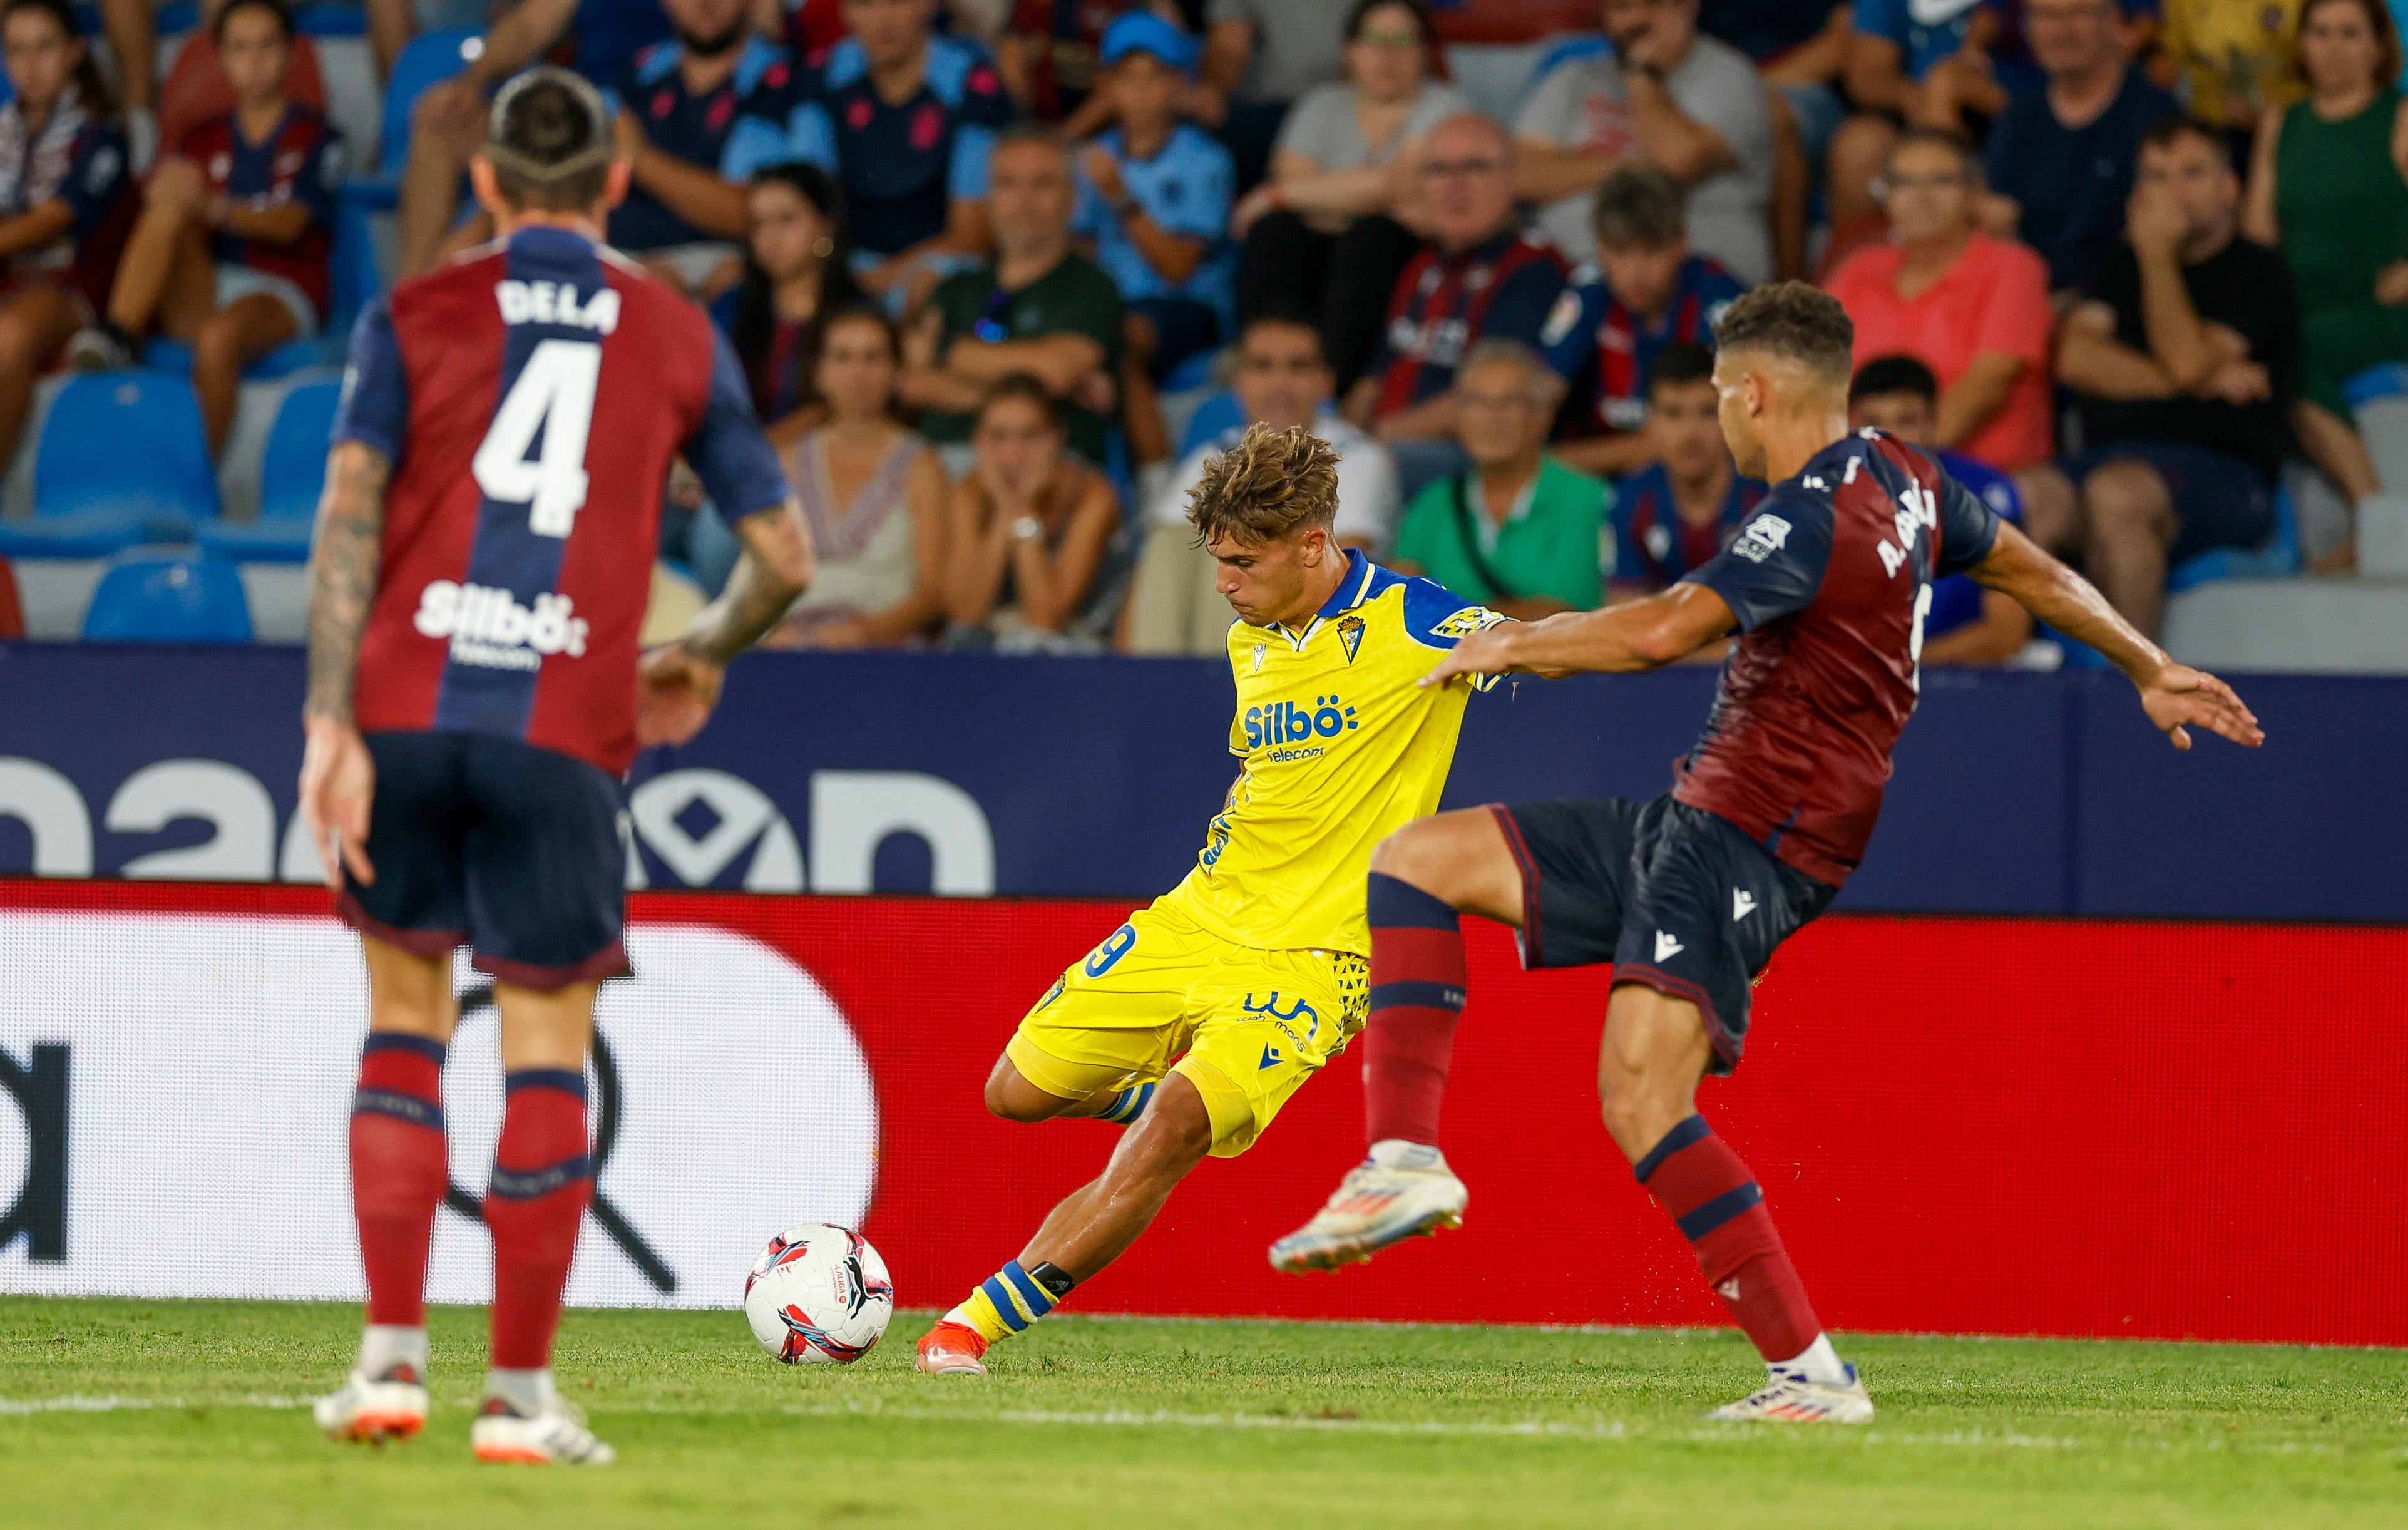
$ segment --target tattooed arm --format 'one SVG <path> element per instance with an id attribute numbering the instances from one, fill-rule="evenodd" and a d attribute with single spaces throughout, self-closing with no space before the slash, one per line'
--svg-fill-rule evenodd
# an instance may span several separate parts
<path id="1" fill-rule="evenodd" d="M 364 885 L 375 879 L 366 850 L 375 767 L 354 722 L 354 690 L 361 640 L 376 593 L 390 460 L 374 448 L 351 439 L 330 451 L 310 570 L 311 585 L 308 692 L 304 718 L 307 738 L 300 787 L 301 805 L 331 886 L 340 889 L 345 867 Z"/>
<path id="2" fill-rule="evenodd" d="M 647 655 L 642 667 L 638 735 L 642 745 L 683 744 L 700 730 L 718 700 L 726 663 L 775 626 L 815 573 L 815 551 L 798 506 L 792 502 L 748 516 L 736 527 L 745 549 L 721 596 L 695 617 L 679 638 Z"/>

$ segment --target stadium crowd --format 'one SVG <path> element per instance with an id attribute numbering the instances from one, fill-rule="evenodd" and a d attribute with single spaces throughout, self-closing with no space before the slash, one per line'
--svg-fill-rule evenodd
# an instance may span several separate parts
<path id="1" fill-rule="evenodd" d="M 1313 427 L 1343 453 L 1340 538 L 1517 616 L 1592 607 L 1664 586 L 1716 552 L 1764 489 L 1735 475 L 1715 426 L 1712 325 L 1748 286 L 1781 278 L 1820 281 L 1856 322 L 1858 419 L 1905 436 L 2091 577 L 2143 631 L 2157 630 L 2170 569 L 2215 549 L 2256 550 L 2277 535 L 2286 460 L 2311 463 L 2353 507 L 2384 489 L 2351 408 L 2367 376 L 2408 361 L 2408 140 L 2398 25 L 2382 0 L 1606 0 L 1591 31 L 1555 37 L 1503 122 L 1449 81 L 1445 30 L 1469 17 L 1545 31 L 1566 7 L 1495 0 L 519 0 L 464 7 L 486 31 L 442 79 L 414 78 L 405 159 L 385 146 L 395 279 L 486 237 L 461 191 L 493 90 L 534 61 L 565 61 L 608 89 L 634 179 L 610 241 L 707 307 L 729 336 L 821 550 L 821 577 L 775 637 L 781 644 L 1219 653 L 1229 620 L 1182 513 L 1204 460 L 1251 421 Z M 6 0 L 0 32 L 10 97 L 0 115 L 0 456 L 18 448 L 46 372 L 186 366 L 208 451 L 222 450 L 246 369 L 342 322 L 332 276 L 338 202 L 354 183 L 311 45 L 288 0 L 213 0 L 163 72 L 151 0 L 104 0 L 94 17 L 60 0 Z M 737 547 L 686 473 L 670 481 L 654 604 L 664 630 L 711 597 Z M 2011 663 L 2032 636 L 2023 614 L 1959 579 L 1934 603 L 1923 652 L 1931 663 Z M 364 21 L 379 70 L 401 79 L 422 22 L 462 21 L 462 4 L 366 0 Z M 44 551 L 12 517 L 0 549 Z"/>

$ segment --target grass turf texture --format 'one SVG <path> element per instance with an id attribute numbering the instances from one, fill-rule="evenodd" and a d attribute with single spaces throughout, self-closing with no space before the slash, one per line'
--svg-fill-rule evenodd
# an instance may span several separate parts
<path id="1" fill-rule="evenodd" d="M 0 1296 L 0 1525 L 565 1524 L 854 1523 L 1212 1526 L 1261 1523 L 1889 1526 L 2397 1525 L 2408 1522 L 2408 1358 L 2392 1351 L 1853 1337 L 1842 1349 L 1866 1370 L 1883 1414 L 1868 1430 L 1705 1424 L 1698 1413 L 1752 1387 L 1762 1372 L 1736 1334 L 1054 1318 L 997 1348 L 994 1377 L 936 1380 L 910 1372 L 911 1344 L 932 1315 L 905 1313 L 875 1353 L 855 1366 L 781 1367 L 763 1355 L 735 1312 L 571 1311 L 563 1328 L 559 1373 L 622 1460 L 593 1471 L 480 1466 L 465 1444 L 484 1335 L 480 1311 L 443 1308 L 432 1315 L 437 1413 L 426 1437 L 381 1451 L 336 1447 L 314 1434 L 303 1403 L 336 1381 L 356 1338 L 357 1308 L 337 1305 L 52 1299 Z"/>

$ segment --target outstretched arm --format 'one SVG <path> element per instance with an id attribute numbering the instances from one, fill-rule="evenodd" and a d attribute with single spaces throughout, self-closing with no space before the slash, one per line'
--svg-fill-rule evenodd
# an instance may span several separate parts
<path id="1" fill-rule="evenodd" d="M 1583 672 L 1632 672 L 1662 667 L 1735 631 L 1738 620 L 1722 595 L 1701 584 L 1684 581 L 1644 599 L 1592 611 L 1560 613 L 1534 622 L 1504 622 L 1462 639 L 1420 683 L 1426 687 L 1440 685 L 1457 675 L 1527 672 L 1552 679 Z"/>
<path id="2" fill-rule="evenodd" d="M 798 508 L 792 501 L 745 517 L 736 528 L 745 548 L 721 596 L 695 617 L 678 639 L 646 654 L 641 666 L 638 737 L 644 746 L 684 743 L 700 730 L 719 698 L 725 664 L 773 627 L 815 574 L 815 551 Z"/>
<path id="3" fill-rule="evenodd" d="M 1990 553 L 1970 571 L 1977 582 L 2010 595 L 2029 613 L 2067 636 L 2097 649 L 2134 682 L 2147 716 L 2179 750 L 2190 749 L 2189 725 L 2200 726 L 2236 743 L 2258 748 L 2265 737 L 2257 719 L 2228 684 L 2210 674 L 2180 665 L 2130 625 L 2094 586 L 2036 545 L 2012 523 L 2001 523 Z"/>
<path id="4" fill-rule="evenodd" d="M 330 886 L 340 888 L 345 865 L 361 883 L 373 882 L 374 871 L 365 851 L 374 783 L 374 765 L 355 724 L 353 704 L 360 643 L 377 592 L 386 487 L 392 464 L 384 453 L 358 440 L 346 440 L 330 451 L 310 570 L 309 641 L 304 721 L 307 738 L 299 791 L 301 807 Z"/>

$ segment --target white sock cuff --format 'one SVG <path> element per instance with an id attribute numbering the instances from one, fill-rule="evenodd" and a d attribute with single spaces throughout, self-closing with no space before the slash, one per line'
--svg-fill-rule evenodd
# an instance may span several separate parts
<path id="1" fill-rule="evenodd" d="M 1399 1138 L 1388 1138 L 1373 1143 L 1369 1153 L 1370 1160 L 1381 1166 L 1422 1169 L 1445 1167 L 1445 1162 L 1440 1149 L 1434 1145 L 1418 1143 Z"/>
<path id="2" fill-rule="evenodd" d="M 1789 1360 L 1774 1363 L 1774 1368 L 1804 1376 L 1807 1380 L 1821 1383 L 1844 1384 L 1847 1380 L 1846 1368 L 1826 1334 L 1820 1336 L 1800 1354 Z"/>

